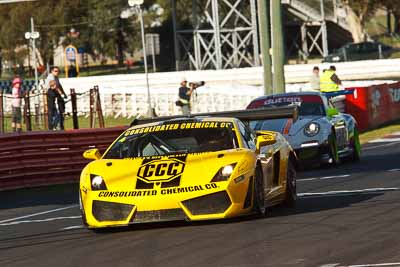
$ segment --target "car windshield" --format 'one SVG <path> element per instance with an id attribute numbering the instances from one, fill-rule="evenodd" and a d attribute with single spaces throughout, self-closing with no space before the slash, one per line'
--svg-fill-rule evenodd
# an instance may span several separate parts
<path id="1" fill-rule="evenodd" d="M 197 123 L 172 124 L 159 126 L 148 127 L 132 130 L 127 130 L 113 145 L 103 157 L 105 159 L 119 159 L 139 157 L 156 156 L 174 154 L 191 153 L 210 152 L 236 148 L 238 143 L 232 128 L 232 123 L 214 122 L 203 122 Z M 160 126 L 169 130 L 161 130 Z"/>
<path id="2" fill-rule="evenodd" d="M 284 128 L 287 123 L 288 120 L 286 119 L 274 119 L 270 120 L 265 120 L 251 121 L 250 124 L 250 128 L 257 131 L 260 130 L 265 130 L 278 132 L 282 133 Z"/>

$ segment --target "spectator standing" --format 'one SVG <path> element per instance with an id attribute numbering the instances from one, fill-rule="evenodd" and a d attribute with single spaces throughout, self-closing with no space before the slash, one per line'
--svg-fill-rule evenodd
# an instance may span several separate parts
<path id="1" fill-rule="evenodd" d="M 21 108 L 22 92 L 21 88 L 22 80 L 19 78 L 15 78 L 12 82 L 12 126 L 13 132 L 18 132 L 18 133 L 22 131 L 21 126 L 22 115 Z"/>
<path id="2" fill-rule="evenodd" d="M 312 76 L 311 74 L 310 81 L 310 89 L 316 91 L 320 91 L 320 84 L 319 67 L 317 66 L 316 65 L 313 69 Z"/>
<path id="3" fill-rule="evenodd" d="M 65 106 L 65 102 L 63 98 L 68 98 L 60 82 L 58 76 L 61 70 L 57 67 L 52 67 L 50 73 L 47 78 L 46 81 L 48 92 L 47 96 L 48 100 L 48 114 L 49 130 L 57 129 L 57 124 L 60 123 L 60 129 L 64 131 L 64 122 Z M 52 83 L 54 88 L 50 88 L 50 83 Z M 54 84 L 50 81 L 55 81 L 55 86 Z M 55 121 L 57 123 L 54 125 Z M 57 106 L 56 104 L 57 101 Z"/>
<path id="4" fill-rule="evenodd" d="M 180 85 L 182 86 L 179 89 L 179 100 L 176 102 L 180 103 L 179 106 L 181 107 L 182 113 L 182 114 L 186 116 L 190 114 L 190 99 L 194 89 L 194 85 L 192 85 L 189 89 L 187 86 L 187 82 L 186 78 L 183 78 Z"/>
<path id="5" fill-rule="evenodd" d="M 58 116 L 59 116 L 56 104 L 57 94 L 58 96 L 57 87 L 55 80 L 51 80 L 50 82 L 49 80 L 49 88 L 47 91 L 47 98 L 48 118 L 48 129 L 51 130 L 56 130 L 56 129 L 58 122 Z"/>
<path id="6" fill-rule="evenodd" d="M 74 65 L 70 65 L 68 69 L 68 77 L 70 78 L 77 77 L 78 75 L 78 71 L 77 73 L 76 66 Z"/>
<path id="7" fill-rule="evenodd" d="M 336 74 L 336 67 L 332 65 L 328 70 L 324 71 L 320 79 L 320 86 L 321 92 L 333 92 L 338 91 L 342 83 L 338 76 Z"/>

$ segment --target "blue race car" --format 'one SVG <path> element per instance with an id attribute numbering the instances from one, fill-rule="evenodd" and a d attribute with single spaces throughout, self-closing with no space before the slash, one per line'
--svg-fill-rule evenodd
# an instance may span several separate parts
<path id="1" fill-rule="evenodd" d="M 268 96 L 263 96 L 255 99 L 248 105 L 247 109 L 253 109 L 265 107 L 298 105 L 298 118 L 295 122 L 291 119 L 275 119 L 251 121 L 249 126 L 255 130 L 270 130 L 282 133 L 296 152 L 299 162 L 310 164 L 330 164 L 335 165 L 341 160 L 358 161 L 360 158 L 361 149 L 356 121 L 353 116 L 344 113 L 340 113 L 333 105 L 328 95 L 317 92 L 298 92 L 294 93 L 287 93 Z"/>

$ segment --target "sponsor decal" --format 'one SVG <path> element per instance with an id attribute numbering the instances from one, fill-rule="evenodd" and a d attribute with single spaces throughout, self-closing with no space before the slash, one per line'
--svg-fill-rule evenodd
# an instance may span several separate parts
<path id="1" fill-rule="evenodd" d="M 395 103 L 400 103 L 400 88 L 390 88 L 389 91 L 391 98 L 392 102 Z"/>
<path id="2" fill-rule="evenodd" d="M 152 133 L 152 132 L 169 131 L 177 130 L 192 129 L 196 129 L 219 128 L 233 128 L 233 124 L 230 122 L 224 122 L 209 121 L 205 122 L 190 122 L 170 124 L 159 125 L 155 126 L 139 128 L 125 131 L 125 136 L 129 136 L 137 134 Z"/>
<path id="3" fill-rule="evenodd" d="M 175 187 L 180 185 L 181 176 L 184 171 L 186 159 L 187 155 L 183 154 L 184 155 L 175 155 L 167 157 L 156 156 L 144 158 L 142 163 L 138 170 L 137 175 L 136 189 L 153 189 L 155 183 L 159 184 L 163 187 Z"/>
<path id="4" fill-rule="evenodd" d="M 279 97 L 277 98 L 270 98 L 265 100 L 264 105 L 272 105 L 276 104 L 291 103 L 301 103 L 302 101 L 303 100 L 299 97 Z"/>
<path id="5" fill-rule="evenodd" d="M 139 168 L 137 176 L 145 180 L 150 182 L 159 181 L 169 181 L 175 178 L 183 173 L 185 165 L 185 163 L 177 159 L 172 158 L 165 160 L 153 160 L 149 162 L 144 164 Z"/>
<path id="6" fill-rule="evenodd" d="M 139 197 L 146 197 L 162 195 L 168 195 L 188 193 L 193 192 L 210 190 L 217 189 L 218 185 L 215 183 L 207 183 L 209 184 L 190 186 L 182 187 L 166 188 L 162 188 L 159 190 L 151 189 L 153 190 L 145 190 L 123 191 L 102 191 L 98 193 L 98 198 L 116 198 Z"/>
<path id="7" fill-rule="evenodd" d="M 379 115 L 379 111 L 381 96 L 381 92 L 380 94 L 379 90 L 375 89 L 372 94 L 372 101 L 371 105 L 372 111 L 372 117 L 374 118 L 378 116 Z"/>

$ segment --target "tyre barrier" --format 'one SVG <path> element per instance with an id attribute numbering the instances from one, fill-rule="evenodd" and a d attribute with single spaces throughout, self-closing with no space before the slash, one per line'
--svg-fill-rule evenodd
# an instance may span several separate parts
<path id="1" fill-rule="evenodd" d="M 353 95 L 346 95 L 345 108 L 346 112 L 354 116 L 358 123 L 359 129 L 363 131 L 376 128 L 380 126 L 400 119 L 400 82 L 395 83 L 386 84 L 379 84 L 366 87 L 356 87 Z"/>
<path id="2" fill-rule="evenodd" d="M 22 188 L 78 182 L 80 173 L 84 167 L 89 161 L 83 158 L 82 153 L 86 150 L 92 148 L 98 148 L 102 153 L 127 127 L 112 127 L 114 128 L 94 129 L 88 129 L 48 132 L 29 132 L 17 134 L 8 134 L 0 135 L 0 191 Z"/>

